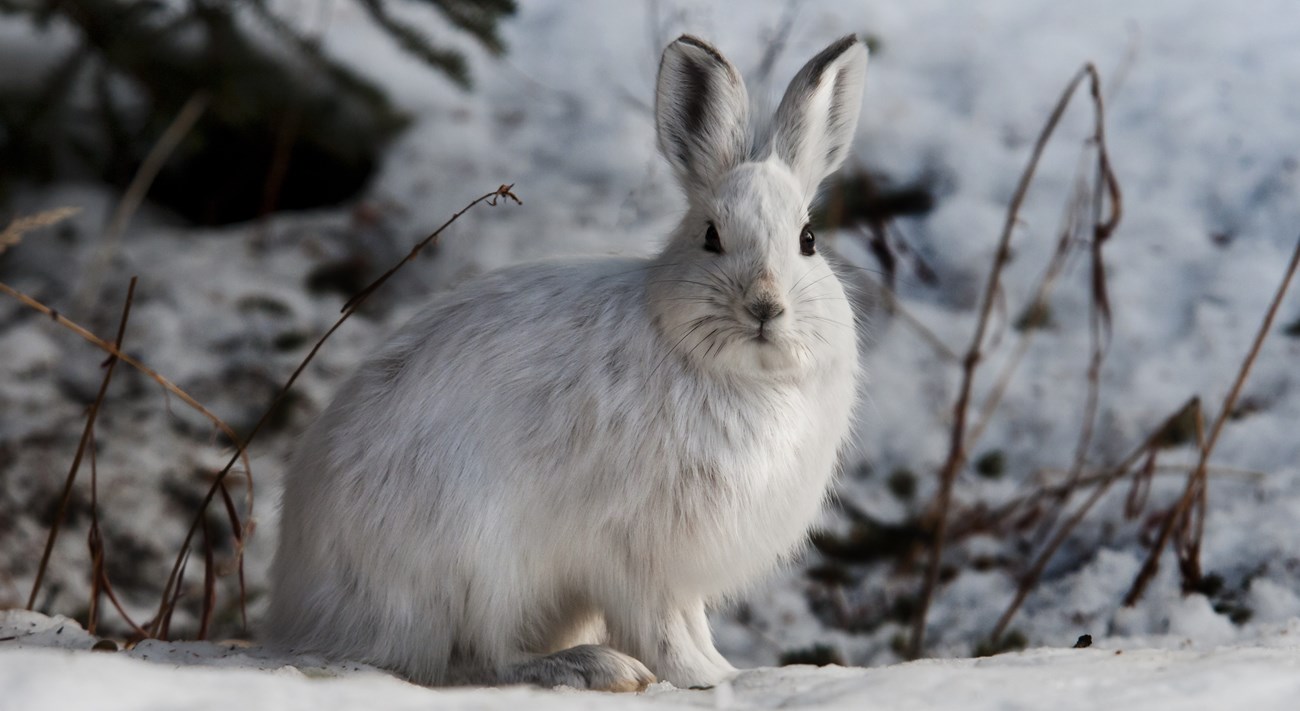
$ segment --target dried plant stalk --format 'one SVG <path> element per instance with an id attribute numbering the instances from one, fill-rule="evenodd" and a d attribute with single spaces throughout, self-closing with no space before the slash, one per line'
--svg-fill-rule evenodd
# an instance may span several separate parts
<path id="1" fill-rule="evenodd" d="M 1125 606 L 1132 606 L 1139 600 L 1158 570 L 1160 555 L 1177 527 L 1191 532 L 1180 548 L 1180 564 L 1183 570 L 1185 587 L 1190 583 L 1199 582 L 1200 568 L 1199 560 L 1200 538 L 1203 532 L 1202 522 L 1189 527 L 1193 507 L 1199 505 L 1203 512 L 1206 502 L 1206 488 L 1208 463 L 1224 427 L 1229 419 L 1260 350 L 1271 330 L 1278 311 L 1300 264 L 1300 239 L 1298 239 L 1290 261 L 1266 313 L 1208 436 L 1201 445 L 1197 465 L 1188 478 L 1184 493 L 1165 520 L 1156 539 L 1124 600 Z"/>
<path id="2" fill-rule="evenodd" d="M 61 526 L 67 514 L 67 510 L 76 477 L 88 445 L 92 439 L 95 421 L 102 405 L 118 360 L 116 356 L 110 355 L 105 366 L 105 373 L 95 399 L 88 410 L 87 419 L 75 454 L 66 478 L 58 509 L 48 534 L 46 542 L 27 603 L 26 609 L 30 610 L 34 608 Z M 114 346 L 114 351 L 120 351 L 134 296 L 137 278 L 132 276 L 129 286 Z M 94 613 L 94 602 L 92 598 L 91 613 L 91 623 L 93 627 Z"/>
<path id="3" fill-rule="evenodd" d="M 1088 62 L 1069 82 L 1039 135 L 1013 195 L 986 284 L 974 335 L 962 363 L 962 378 L 954 409 L 954 421 L 951 430 L 949 454 L 939 472 L 940 488 L 930 512 L 933 522 L 933 545 L 913 625 L 908 655 L 914 659 L 923 653 L 926 617 L 938 581 L 948 524 L 953 484 L 966 459 L 966 424 L 976 369 L 981 360 L 991 314 L 1000 292 L 1001 275 L 1010 257 L 1010 242 L 1022 206 L 1042 155 L 1059 122 L 1080 84 L 1086 79 L 1090 81 L 1094 110 L 1098 151 L 1099 191 L 1103 189 L 1111 196 L 1111 214 L 1107 220 L 1097 222 L 1094 237 L 1094 258 L 1097 269 L 1101 268 L 1101 246 L 1118 224 L 1120 201 L 1118 184 L 1110 167 L 1103 134 L 1104 114 L 1100 91 L 1100 78 L 1095 67 Z M 1104 275 L 1094 270 L 1094 301 L 1102 317 L 1109 317 L 1109 303 L 1105 291 Z"/>
<path id="4" fill-rule="evenodd" d="M 1083 519 L 1114 484 L 1130 473 L 1139 462 L 1147 461 L 1140 473 L 1154 472 L 1156 454 L 1160 440 L 1170 425 L 1190 412 L 1200 412 L 1200 399 L 1193 398 L 1171 415 L 1119 464 L 1102 476 L 1098 484 L 1089 497 L 1063 525 L 1056 531 L 1028 571 L 1022 576 L 1015 595 L 989 635 L 989 640 L 995 643 L 1000 640 L 1007 627 L 1027 596 L 1038 583 L 1044 570 L 1054 554 Z M 1068 492 L 1075 491 L 1076 480 L 1066 484 L 1061 490 Z"/>
<path id="5" fill-rule="evenodd" d="M 113 357 L 143 373 L 209 420 L 229 438 L 238 449 L 246 471 L 251 471 L 247 457 L 244 453 L 238 437 L 230 426 L 182 389 L 165 377 L 139 360 L 124 353 L 112 343 L 105 341 L 38 300 L 11 287 L 0 281 L 0 291 L 11 296 L 30 308 L 48 316 L 56 323 L 76 334 Z"/>
<path id="6" fill-rule="evenodd" d="M 63 207 L 13 219 L 0 233 L 0 254 L 4 253 L 7 249 L 20 243 L 24 235 L 33 231 L 56 224 L 80 212 L 81 208 L 77 207 Z"/>
<path id="7" fill-rule="evenodd" d="M 416 257 L 420 251 L 437 240 L 443 231 L 476 205 L 485 202 L 495 207 L 500 199 L 509 199 L 520 205 L 520 200 L 512 191 L 513 185 L 502 184 L 496 189 L 473 200 L 449 218 L 433 232 L 414 246 L 403 259 L 345 303 L 340 317 L 320 338 L 285 383 L 249 433 L 245 441 L 237 444 L 238 451 L 215 477 L 199 507 L 184 538 L 164 588 L 158 611 L 150 628 L 152 634 L 166 638 L 172 613 L 179 595 L 186 560 L 195 535 L 202 524 L 207 510 L 224 485 L 225 478 L 259 432 L 294 384 L 328 339 L 357 309 L 366 299 L 400 269 Z M 209 615 L 207 597 L 202 615 Z M 242 548 L 238 554 L 242 557 Z"/>

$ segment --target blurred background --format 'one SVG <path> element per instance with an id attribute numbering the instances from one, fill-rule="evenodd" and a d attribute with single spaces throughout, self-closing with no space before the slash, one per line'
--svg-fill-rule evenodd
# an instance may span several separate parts
<path id="1" fill-rule="evenodd" d="M 873 51 L 855 151 L 817 206 L 818 233 L 834 243 L 857 295 L 869 382 L 840 485 L 807 551 L 771 581 L 715 613 L 719 645 L 737 664 L 887 662 L 906 657 L 941 514 L 950 522 L 926 623 L 926 654 L 963 655 L 1034 645 L 1070 645 L 1081 633 L 1220 643 L 1300 614 L 1300 298 L 1286 297 L 1212 455 L 1198 521 L 1174 526 L 1181 553 L 1162 537 L 1198 459 L 1195 418 L 1181 408 L 1194 395 L 1214 422 L 1300 235 L 1300 7 L 1287 0 L 1064 4 L 1033 0 L 982 3 L 764 0 L 758 3 L 418 0 L 0 0 L 0 226 L 0 281 L 110 341 L 116 331 L 131 275 L 140 277 L 122 350 L 159 371 L 245 437 L 345 302 L 471 199 L 510 183 L 524 204 L 475 207 L 374 296 L 327 344 L 251 446 L 251 475 L 239 464 L 228 479 L 231 500 L 203 509 L 203 496 L 231 453 L 230 437 L 141 372 L 118 366 L 66 507 L 61 502 L 87 414 L 103 376 L 104 353 L 12 296 L 0 296 L 0 607 L 27 605 L 51 526 L 63 523 L 33 606 L 88 622 L 95 583 L 109 580 L 121 613 L 98 602 L 99 631 L 124 637 L 153 617 L 190 520 L 201 519 L 170 634 L 255 637 L 275 535 L 278 477 L 293 440 L 357 363 L 432 294 L 503 264 L 571 254 L 653 254 L 685 204 L 654 146 L 652 103 L 659 52 L 682 31 L 712 40 L 741 70 L 759 110 L 771 110 L 800 64 L 840 35 L 857 33 Z M 973 390 L 968 450 L 945 515 L 935 506 L 967 350 L 1008 207 L 1038 135 L 1065 87 L 1087 61 L 1098 68 L 1108 153 L 1123 199 L 1097 193 L 1095 109 L 1085 81 L 1056 128 L 1018 215 Z M 1096 360 L 1097 270 L 1108 288 L 1104 359 Z M 1122 218 L 1097 260 L 1095 224 L 1122 203 Z M 1133 605 L 1123 604 L 1148 558 L 1162 563 Z M 1135 447 L 1151 462 L 1107 478 Z M 240 619 L 240 550 L 250 626 Z M 1074 526 L 1062 528 L 1095 492 L 1099 497 Z"/>

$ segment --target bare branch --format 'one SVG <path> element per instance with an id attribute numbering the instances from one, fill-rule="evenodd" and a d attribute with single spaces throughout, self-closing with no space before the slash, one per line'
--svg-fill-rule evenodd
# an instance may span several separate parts
<path id="1" fill-rule="evenodd" d="M 67 510 L 76 477 L 94 429 L 95 420 L 102 405 L 114 372 L 118 357 L 110 355 L 106 365 L 105 373 L 95 399 L 88 410 L 87 419 L 75 454 L 67 476 L 57 512 L 49 532 L 28 600 L 26 609 L 33 610 L 56 541 L 62 524 L 67 514 Z M 129 316 L 137 280 L 135 276 L 131 278 L 114 346 L 114 351 L 120 350 Z M 94 605 L 92 600 L 92 622 Z"/>
<path id="2" fill-rule="evenodd" d="M 909 656 L 916 658 L 923 653 L 926 620 L 930 603 L 938 582 L 947 528 L 953 483 L 965 460 L 966 423 L 975 373 L 983 355 L 983 348 L 991 314 L 1001 287 L 1001 275 L 1010 257 L 1010 242 L 1022 206 L 1042 155 L 1055 129 L 1079 86 L 1085 78 L 1091 81 L 1098 126 L 1097 136 L 1101 137 L 1102 108 L 1100 102 L 1100 79 L 1094 66 L 1089 62 L 1071 79 L 1037 139 L 1029 161 L 1022 174 L 1008 209 L 1002 232 L 986 284 L 975 332 L 963 361 L 963 376 L 954 409 L 954 421 L 951 432 L 949 453 L 939 473 L 940 488 L 930 513 L 935 520 L 933 545 L 910 639 Z M 1105 231 L 1097 234 L 1104 240 L 1118 223 L 1118 186 L 1107 182 L 1113 208 L 1111 219 L 1104 223 Z M 1109 176 L 1109 162 L 1106 158 L 1103 163 Z M 1108 314 L 1102 291 L 1103 306 Z M 1099 261 L 1099 243 L 1096 247 Z"/>
<path id="3" fill-rule="evenodd" d="M 1204 507 L 1208 462 L 1221 433 L 1232 413 L 1245 382 L 1266 338 L 1271 330 L 1277 313 L 1300 264 L 1300 240 L 1299 238 L 1288 266 L 1231 388 L 1209 433 L 1201 447 L 1196 467 L 1189 477 L 1183 495 L 1164 522 L 1156 540 L 1152 545 L 1147 558 L 1124 599 L 1125 606 L 1132 606 L 1139 600 L 1158 570 L 1160 555 L 1176 526 L 1186 529 L 1192 508 L 1199 499 Z M 1199 577 L 1200 524 L 1197 524 L 1194 538 L 1186 542 L 1187 549 L 1181 562 L 1185 568 L 1185 573 Z"/>
<path id="4" fill-rule="evenodd" d="M 502 184 L 496 189 L 473 200 L 453 215 L 429 235 L 414 246 L 407 256 L 366 287 L 344 305 L 341 316 L 320 338 L 285 383 L 242 443 L 237 442 L 238 451 L 217 474 L 203 499 L 182 543 L 164 589 L 158 612 L 150 628 L 152 634 L 165 636 L 184 573 L 184 565 L 195 535 L 203 522 L 205 513 L 214 498 L 222 489 L 225 479 L 240 457 L 246 457 L 246 449 L 275 411 L 293 385 L 329 338 L 360 306 L 365 300 L 403 266 L 411 261 L 422 249 L 435 242 L 448 227 L 469 210 L 483 202 L 495 207 L 500 199 L 509 199 L 520 205 L 520 200 L 512 191 L 513 185 Z M 242 547 L 238 552 L 242 557 Z"/>

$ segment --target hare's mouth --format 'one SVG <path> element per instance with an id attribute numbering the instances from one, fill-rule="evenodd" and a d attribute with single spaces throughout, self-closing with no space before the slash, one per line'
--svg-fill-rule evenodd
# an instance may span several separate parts
<path id="1" fill-rule="evenodd" d="M 770 323 L 753 329 L 750 341 L 757 347 L 766 348 L 779 348 L 786 344 L 787 340 L 781 329 L 773 327 Z"/>

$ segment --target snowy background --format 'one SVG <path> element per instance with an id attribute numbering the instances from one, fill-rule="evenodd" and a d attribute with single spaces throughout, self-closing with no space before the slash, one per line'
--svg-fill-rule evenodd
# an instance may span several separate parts
<path id="1" fill-rule="evenodd" d="M 932 212 L 896 222 L 896 237 L 917 255 L 901 261 L 895 286 L 906 317 L 873 309 L 866 363 L 871 380 L 836 505 L 827 512 L 822 540 L 852 543 L 857 556 L 811 551 L 789 570 L 713 618 L 720 647 L 737 665 L 773 665 L 785 657 L 879 666 L 900 661 L 926 557 L 915 539 L 946 453 L 961 368 L 912 323 L 919 322 L 952 353 L 965 351 L 1006 208 L 1038 132 L 1065 84 L 1085 61 L 1094 61 L 1104 80 L 1109 150 L 1124 193 L 1124 216 L 1105 252 L 1114 322 L 1087 471 L 1099 471 L 1128 453 L 1194 394 L 1215 417 L 1300 235 L 1300 9 L 1294 2 L 908 2 L 708 3 L 527 2 L 504 28 L 508 52 L 498 60 L 466 44 L 476 85 L 468 94 L 393 47 L 351 2 L 284 1 L 283 13 L 320 31 L 325 48 L 380 84 L 415 118 L 362 198 L 348 205 L 217 229 L 196 229 L 146 205 L 111 250 L 100 239 L 118 196 L 90 183 L 22 190 L 3 217 L 70 205 L 83 211 L 63 226 L 30 235 L 0 258 L 0 279 L 111 338 L 130 274 L 141 276 L 125 346 L 244 432 L 347 298 L 328 276 L 353 267 L 373 276 L 474 196 L 511 182 L 525 204 L 475 209 L 343 327 L 309 368 L 287 408 L 252 449 L 257 531 L 247 550 L 251 630 L 240 630 L 233 575 L 225 567 L 216 625 L 219 637 L 256 637 L 267 563 L 274 548 L 277 477 L 292 440 L 358 360 L 432 293 L 480 272 L 515 262 L 566 254 L 650 254 L 684 209 L 667 167 L 655 154 L 650 105 L 661 46 L 684 30 L 708 38 L 751 78 L 778 37 L 786 40 L 767 79 L 750 84 L 751 95 L 770 108 L 801 63 L 839 35 L 857 32 L 873 45 L 861 124 L 847 169 L 893 186 L 922 185 L 935 196 Z M 1014 646 L 1067 648 L 1088 633 L 1101 651 L 1039 650 L 990 662 L 919 663 L 874 678 L 869 672 L 776 672 L 737 681 L 737 703 L 841 703 L 872 687 L 899 706 L 944 705 L 932 686 L 941 678 L 956 699 L 1003 690 L 1022 703 L 1073 678 L 1091 703 L 1123 702 L 1124 681 L 1142 677 L 1173 699 L 1206 701 L 1197 691 L 1251 675 L 1264 706 L 1294 697 L 1300 571 L 1300 294 L 1288 296 L 1211 462 L 1200 591 L 1185 595 L 1171 554 L 1137 606 L 1121 605 L 1154 537 L 1154 526 L 1179 494 L 1197 452 L 1186 444 L 1163 450 L 1159 469 L 1142 514 L 1124 516 L 1125 482 L 1104 498 L 1064 544 L 1009 627 Z M 228 454 L 203 420 L 140 375 L 120 367 L 97 428 L 100 515 L 114 584 L 135 617 L 149 618 L 197 499 Z M 102 354 L 13 300 L 0 298 L 0 608 L 23 606 L 88 405 L 99 385 Z M 999 505 L 1062 477 L 1072 464 L 1087 395 L 1089 271 L 1083 248 L 1075 250 L 1053 294 L 1047 327 L 1033 330 L 1028 352 L 989 426 L 957 481 L 955 513 Z M 1001 522 L 952 542 L 929 618 L 927 656 L 966 657 L 986 639 L 1044 540 L 1042 529 Z M 1013 328 L 1051 255 L 1091 128 L 1091 108 L 1082 93 L 1071 105 L 1020 213 L 993 352 L 977 376 L 974 403 L 981 405 L 1022 333 Z M 83 620 L 89 594 L 85 473 L 36 609 Z M 4 684 L 76 673 L 110 684 L 123 662 L 105 655 L 70 660 L 0 640 Z M 34 47 L 66 40 L 56 25 L 42 36 L 0 23 L 7 60 L 41 64 Z M 834 236 L 840 252 L 872 279 L 882 270 L 852 228 Z M 729 698 L 668 696 L 673 703 L 723 705 Z M 177 617 L 177 636 L 194 634 L 193 614 Z M 32 705 L 58 698 L 28 682 Z M 192 575 L 186 610 L 196 609 L 200 576 Z M 411 20 L 438 31 L 435 16 L 410 11 Z M 1134 649 L 1169 650 L 1135 661 Z"/>

